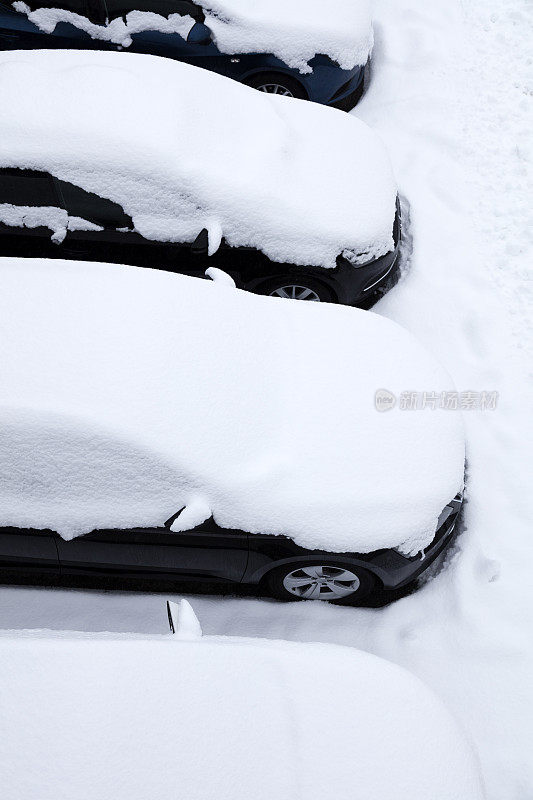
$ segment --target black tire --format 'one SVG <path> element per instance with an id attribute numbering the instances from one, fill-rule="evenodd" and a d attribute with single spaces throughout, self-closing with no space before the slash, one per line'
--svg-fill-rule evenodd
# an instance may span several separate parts
<path id="1" fill-rule="evenodd" d="M 323 562 L 307 562 L 291 563 L 273 570 L 264 577 L 263 581 L 270 594 L 277 599 L 284 601 L 296 601 L 310 599 L 323 601 L 324 600 L 341 605 L 356 605 L 369 597 L 378 587 L 379 583 L 372 573 L 360 567 L 346 564 L 330 563 L 325 558 Z M 341 598 L 332 597 L 331 600 L 325 592 L 321 597 L 307 598 L 294 594 L 285 587 L 284 580 L 293 573 L 310 568 L 316 568 L 323 567 L 327 570 L 346 570 L 356 576 L 359 582 L 356 590 L 347 593 Z"/>
<path id="2" fill-rule="evenodd" d="M 306 91 L 298 81 L 282 73 L 259 73 L 245 80 L 246 84 L 253 88 L 270 93 L 286 94 L 293 97 L 301 99 L 308 99 Z M 284 89 L 284 92 L 265 89 L 260 87 L 269 87 L 273 87 L 277 86 Z"/>
<path id="3" fill-rule="evenodd" d="M 338 302 L 336 297 L 331 290 L 318 281 L 299 275 L 289 275 L 268 281 L 258 287 L 255 291 L 259 294 L 268 295 L 272 295 L 279 292 L 279 296 L 283 296 L 287 295 L 290 298 L 295 297 L 295 299 L 306 299 L 323 302 Z M 298 298 L 288 287 L 299 287 L 303 290 L 308 290 L 311 294 L 306 298 Z M 281 290 L 285 290 L 285 294 L 281 294 Z"/>

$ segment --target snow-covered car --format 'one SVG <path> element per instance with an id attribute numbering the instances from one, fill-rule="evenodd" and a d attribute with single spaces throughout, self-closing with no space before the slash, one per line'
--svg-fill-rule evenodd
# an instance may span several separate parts
<path id="1" fill-rule="evenodd" d="M 448 375 L 409 333 L 386 318 L 359 309 L 270 299 L 237 290 L 227 275 L 214 275 L 214 282 L 126 266 L 33 259 L 0 259 L 0 374 L 0 559 L 4 568 L 55 573 L 132 575 L 142 579 L 203 578 L 266 585 L 275 597 L 359 602 L 375 590 L 409 584 L 426 569 L 453 537 L 463 483 L 464 445 L 461 414 L 436 406 L 435 400 L 454 388 Z M 414 389 L 434 394 L 424 410 L 404 410 L 401 396 Z M 382 406 L 383 393 L 399 402 Z"/>
<path id="2" fill-rule="evenodd" d="M 327 7 L 319 0 L 307 0 L 304 5 L 294 0 L 254 0 L 206 0 L 201 3 L 184 0 L 17 0 L 0 0 L 0 49 L 109 49 L 163 56 L 217 72 L 263 91 L 301 98 L 347 110 L 355 105 L 363 92 L 364 68 L 373 44 L 372 27 L 368 0 L 329 0 Z"/>
<path id="3" fill-rule="evenodd" d="M 397 262 L 400 225 L 396 183 L 382 142 L 362 121 L 321 106 L 262 93 L 189 65 L 145 55 L 70 51 L 29 51 L 0 53 L 0 255 L 62 257 L 150 266 L 193 275 L 203 275 L 208 264 L 228 271 L 239 287 L 259 293 L 368 306 L 390 284 Z"/>
<path id="4" fill-rule="evenodd" d="M 0 632 L 2 673 L 0 757 L 3 765 L 2 786 L 4 797 L 19 800 L 145 800 L 147 796 L 161 800 L 306 800 L 315 796 L 349 800 L 481 800 L 484 796 L 476 754 L 459 726 L 435 694 L 409 672 L 371 654 L 342 646 L 217 636 L 178 639 L 172 636 L 38 631 Z"/>

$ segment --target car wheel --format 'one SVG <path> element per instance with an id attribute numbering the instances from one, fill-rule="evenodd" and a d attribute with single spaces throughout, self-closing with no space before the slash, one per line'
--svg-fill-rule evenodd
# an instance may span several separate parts
<path id="1" fill-rule="evenodd" d="M 307 99 L 307 94 L 301 85 L 295 80 L 281 73 L 261 73 L 263 74 L 255 75 L 245 81 L 250 86 L 262 92 L 303 99 Z"/>
<path id="2" fill-rule="evenodd" d="M 368 597 L 376 587 L 376 580 L 370 572 L 359 567 L 323 562 L 325 563 L 303 563 L 299 565 L 290 564 L 274 570 L 266 576 L 266 585 L 272 595 L 279 599 L 288 601 L 303 600 L 325 600 L 340 603 L 355 603 Z"/>
<path id="3" fill-rule="evenodd" d="M 333 293 L 320 283 L 304 278 L 290 277 L 280 278 L 266 283 L 258 288 L 257 292 L 261 294 L 289 299 L 303 300 L 317 302 L 336 302 Z"/>

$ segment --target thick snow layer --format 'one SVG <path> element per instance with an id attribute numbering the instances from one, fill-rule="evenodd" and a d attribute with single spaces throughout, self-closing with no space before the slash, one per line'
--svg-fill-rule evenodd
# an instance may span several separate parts
<path id="1" fill-rule="evenodd" d="M 272 53 L 291 67 L 304 73 L 312 71 L 309 61 L 317 54 L 328 55 L 346 70 L 367 63 L 372 47 L 373 37 L 369 0 L 328 0 L 327 6 L 320 0 L 266 0 L 250 3 L 245 0 L 208 0 L 202 3 L 207 23 L 213 33 L 218 50 L 227 54 L 254 53 Z M 144 31 L 158 31 L 164 33 L 177 33 L 186 39 L 195 21 L 188 15 L 171 14 L 166 18 L 155 13 L 134 11 L 105 25 L 96 25 L 78 14 L 60 8 L 38 8 L 33 11 L 23 2 L 18 0 L 12 4 L 16 10 L 27 15 L 29 20 L 42 30 L 51 34 L 59 22 L 68 22 L 94 38 L 130 47 L 134 34 Z"/>
<path id="2" fill-rule="evenodd" d="M 24 259 L 1 259 L 0 332 L 3 377 L 0 387 L 2 426 L 0 524 L 54 528 L 66 538 L 97 527 L 158 525 L 189 503 L 191 521 L 212 511 L 220 526 L 289 536 L 304 546 L 341 551 L 368 551 L 390 545 L 414 553 L 433 538 L 439 513 L 462 486 L 464 449 L 461 413 L 440 409 L 375 411 L 374 392 L 384 387 L 398 395 L 406 388 L 438 393 L 452 389 L 449 376 L 412 337 L 394 323 L 358 309 L 269 298 L 234 289 L 223 283 L 125 266 Z"/>
<path id="3" fill-rule="evenodd" d="M 477 761 L 465 736 L 438 699 L 416 677 L 384 660 L 351 649 L 318 644 L 298 645 L 260 640 L 211 637 L 195 642 L 183 642 L 170 635 L 140 639 L 69 634 L 62 636 L 39 630 L 19 638 L 0 636 L 2 672 L 0 756 L 3 796 L 20 800 L 113 800 L 212 800 L 305 800 L 313 796 L 352 800 L 387 798 L 404 800 L 483 800 Z"/>
<path id="4" fill-rule="evenodd" d="M 365 64 L 372 50 L 373 36 L 369 0 L 330 0 L 326 3 L 321 0 L 261 0 L 251 3 L 247 0 L 200 0 L 199 4 L 204 9 L 207 24 L 213 32 L 218 49 L 226 53 L 271 52 L 291 67 L 310 73 L 311 69 L 308 63 L 316 54 L 328 55 L 346 69 Z"/>
<path id="5" fill-rule="evenodd" d="M 167 18 L 152 12 L 131 11 L 123 18 L 116 18 L 104 26 L 95 24 L 85 17 L 76 13 L 60 8 L 38 8 L 32 11 L 24 2 L 18 1 L 13 3 L 13 7 L 21 13 L 25 13 L 31 22 L 46 33 L 52 33 L 58 24 L 64 22 L 68 23 L 90 35 L 94 39 L 111 42 L 126 47 L 130 46 L 132 42 L 132 36 L 143 31 L 156 31 L 169 34 L 177 33 L 185 40 L 194 24 L 194 20 L 189 15 L 171 14 Z"/>
<path id="6" fill-rule="evenodd" d="M 230 245 L 255 246 L 275 261 L 333 267 L 343 250 L 366 254 L 365 261 L 392 250 L 396 187 L 388 158 L 380 140 L 362 121 L 316 104 L 258 92 L 236 82 L 188 65 L 147 55 L 80 51 L 0 52 L 0 165 L 46 170 L 89 191 L 118 202 L 133 219 L 137 231 L 149 239 L 192 242 L 204 227 L 210 232 L 210 253 L 218 248 L 222 235 Z"/>

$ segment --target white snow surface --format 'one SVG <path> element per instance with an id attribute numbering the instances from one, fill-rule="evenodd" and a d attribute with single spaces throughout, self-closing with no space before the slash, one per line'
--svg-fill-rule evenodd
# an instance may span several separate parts
<path id="1" fill-rule="evenodd" d="M 140 54 L 87 51 L 20 51 L 0 53 L 0 165 L 43 170 L 119 203 L 133 219 L 136 230 L 146 238 L 167 241 L 193 241 L 204 227 L 210 232 L 210 254 L 218 248 L 222 235 L 231 246 L 255 246 L 275 261 L 330 267 L 344 250 L 364 254 L 365 261 L 389 252 L 393 247 L 396 187 L 390 163 L 382 142 L 365 124 L 346 114 L 308 102 L 262 93 L 213 73 L 170 60 Z"/>
<path id="2" fill-rule="evenodd" d="M 371 53 L 373 38 L 370 0 L 329 0 L 325 3 L 320 0 L 257 0 L 251 4 L 248 0 L 200 0 L 199 4 L 204 10 L 207 24 L 213 32 L 218 49 L 226 53 L 246 53 L 265 52 L 274 54 L 289 66 L 305 73 L 312 71 L 308 63 L 316 54 L 328 55 L 346 70 L 366 63 Z"/>
<path id="3" fill-rule="evenodd" d="M 221 283 L 135 267 L 50 260 L 0 258 L 1 424 L 2 430 L 0 524 L 55 529 L 66 538 L 98 528 L 160 525 L 182 507 L 189 504 L 188 521 L 195 525 L 211 512 L 220 526 L 290 536 L 303 546 L 336 551 L 365 551 L 395 546 L 416 553 L 432 540 L 440 511 L 462 486 L 464 453 L 461 413 L 441 410 L 377 412 L 374 406 L 374 392 L 384 386 L 398 395 L 406 387 L 419 386 L 435 392 L 450 390 L 451 378 L 408 332 L 375 314 L 341 306 L 297 302 L 249 294 Z"/>
<path id="4" fill-rule="evenodd" d="M 291 67 L 304 73 L 313 72 L 308 62 L 317 54 L 328 55 L 344 69 L 366 64 L 374 42 L 369 0 L 328 0 L 327 5 L 319 0 L 261 0 L 250 3 L 245 0 L 213 0 L 200 3 L 204 10 L 207 24 L 213 33 L 217 48 L 225 54 L 271 53 Z M 195 22 L 189 15 L 170 14 L 167 18 L 151 12 L 133 11 L 104 25 L 95 24 L 85 17 L 63 9 L 53 8 L 38 8 L 33 11 L 21 0 L 12 4 L 16 10 L 27 15 L 28 19 L 43 31 L 51 34 L 59 22 L 67 22 L 95 38 L 129 47 L 135 34 L 144 31 L 158 31 L 164 33 L 177 33 L 185 40 Z"/>
<path id="5" fill-rule="evenodd" d="M 370 797 L 408 800 L 483 800 L 478 764 L 468 741 L 451 715 L 423 683 L 400 668 L 374 656 L 351 649 L 321 644 L 298 645 L 254 639 L 217 637 L 185 642 L 171 635 L 135 638 L 35 631 L 16 638 L 0 636 L 2 674 L 0 755 L 4 797 L 28 800 L 145 800 L 148 794 L 154 800 L 250 800 L 303 800 L 315 794 L 346 800 L 366 800 Z"/>

